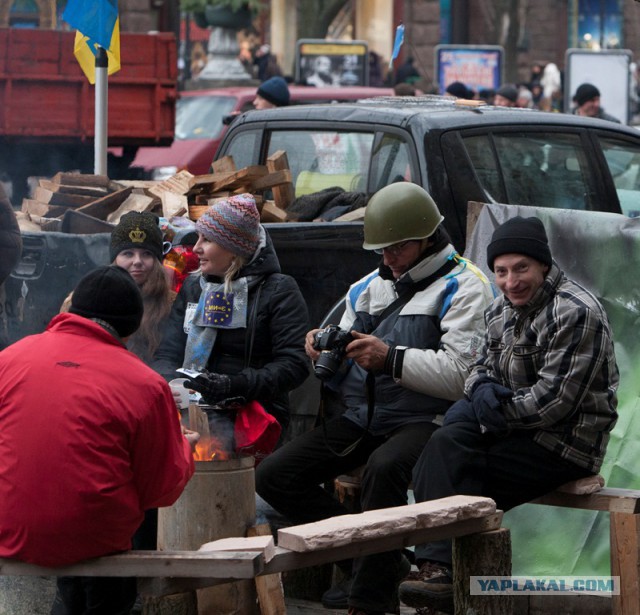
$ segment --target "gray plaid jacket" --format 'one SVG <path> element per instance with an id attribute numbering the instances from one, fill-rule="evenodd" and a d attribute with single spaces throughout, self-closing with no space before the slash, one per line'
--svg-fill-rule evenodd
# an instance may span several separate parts
<path id="1" fill-rule="evenodd" d="M 510 429 L 531 430 L 536 442 L 567 460 L 596 473 L 601 466 L 611 431 L 616 422 L 617 392 L 619 374 L 615 358 L 611 331 L 607 316 L 601 304 L 590 292 L 567 278 L 555 262 L 542 285 L 527 306 L 515 308 L 504 296 L 498 297 L 484 314 L 487 328 L 484 347 L 479 359 L 465 384 L 465 391 L 468 396 L 479 376 L 488 375 L 514 391 L 514 399 L 503 405 Z"/>

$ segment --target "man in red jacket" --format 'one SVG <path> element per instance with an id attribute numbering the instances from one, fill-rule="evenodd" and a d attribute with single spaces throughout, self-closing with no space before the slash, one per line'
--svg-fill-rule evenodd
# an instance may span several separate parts
<path id="1" fill-rule="evenodd" d="M 74 291 L 70 311 L 54 317 L 44 333 L 24 338 L 0 352 L 0 557 L 14 558 L 44 566 L 66 565 L 89 558 L 131 549 L 131 538 L 142 521 L 146 509 L 170 505 L 178 498 L 194 471 L 190 442 L 182 434 L 177 410 L 168 384 L 125 347 L 124 342 L 139 326 L 144 306 L 138 287 L 126 271 L 118 267 L 102 267 L 86 275 Z M 135 579 L 62 577 L 57 584 L 68 613 L 128 613 L 136 596 Z"/>

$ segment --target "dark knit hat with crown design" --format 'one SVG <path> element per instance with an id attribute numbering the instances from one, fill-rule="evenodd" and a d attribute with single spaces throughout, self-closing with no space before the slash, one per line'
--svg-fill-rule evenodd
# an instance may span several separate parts
<path id="1" fill-rule="evenodd" d="M 110 256 L 113 262 L 119 253 L 125 250 L 134 248 L 148 250 L 159 260 L 163 261 L 163 234 L 158 225 L 158 217 L 154 214 L 146 212 L 127 212 L 111 233 Z"/>
<path id="2" fill-rule="evenodd" d="M 494 271 L 494 262 L 497 257 L 504 254 L 522 254 L 530 257 L 550 267 L 552 263 L 552 258 L 545 229 L 541 220 L 535 216 L 526 218 L 517 216 L 508 220 L 494 230 L 492 239 L 487 248 L 487 263 L 491 271 Z"/>

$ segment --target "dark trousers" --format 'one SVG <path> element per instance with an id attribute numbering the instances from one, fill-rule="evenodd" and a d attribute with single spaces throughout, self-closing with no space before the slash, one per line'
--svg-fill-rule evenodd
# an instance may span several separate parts
<path id="1" fill-rule="evenodd" d="M 481 434 L 477 425 L 470 423 L 454 423 L 438 430 L 429 441 L 414 469 L 414 493 L 417 502 L 436 499 L 458 494 L 490 497 L 495 501 L 498 509 L 505 511 L 536 498 L 567 482 L 591 475 L 589 471 L 565 460 L 534 442 L 531 432 L 519 431 L 502 438 L 489 434 Z M 451 540 L 433 542 L 416 548 L 416 559 L 451 564 Z"/>
<path id="2" fill-rule="evenodd" d="M 136 598 L 136 579 L 127 578 L 107 577 L 57 577 L 57 593 L 51 613 L 53 615 L 129 615 Z"/>
<path id="3" fill-rule="evenodd" d="M 274 452 L 261 462 L 256 471 L 256 489 L 259 495 L 294 524 L 307 523 L 348 513 L 347 509 L 321 485 L 337 476 L 365 465 L 361 488 L 361 506 L 363 511 L 403 505 L 407 503 L 407 492 L 412 474 L 412 469 L 426 443 L 436 429 L 435 425 L 428 423 L 406 425 L 385 436 L 373 436 L 366 433 L 356 448 L 345 456 L 338 456 L 329 449 L 340 452 L 364 435 L 362 429 L 343 416 L 326 423 L 326 437 L 322 426 L 303 434 Z M 378 554 L 356 559 L 353 566 L 354 577 L 349 604 L 363 609 L 376 610 L 390 610 L 400 568 L 401 551 Z"/>

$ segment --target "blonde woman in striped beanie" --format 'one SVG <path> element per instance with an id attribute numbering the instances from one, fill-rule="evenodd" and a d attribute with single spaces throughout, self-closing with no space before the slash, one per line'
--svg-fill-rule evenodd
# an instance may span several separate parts
<path id="1" fill-rule="evenodd" d="M 169 380 L 178 376 L 174 370 L 183 367 L 203 374 L 190 382 L 188 386 L 200 392 L 207 403 L 214 404 L 229 398 L 240 396 L 249 401 L 257 401 L 279 421 L 284 430 L 289 422 L 289 391 L 301 384 L 308 374 L 308 360 L 304 351 L 305 334 L 309 329 L 307 308 L 296 282 L 292 277 L 281 273 L 279 263 L 271 241 L 260 221 L 255 201 L 251 194 L 241 194 L 217 201 L 197 220 L 196 228 L 199 238 L 193 249 L 200 262 L 200 268 L 185 281 L 173 306 L 167 330 L 152 366 Z"/>

